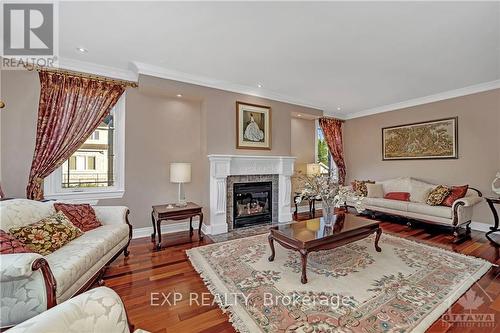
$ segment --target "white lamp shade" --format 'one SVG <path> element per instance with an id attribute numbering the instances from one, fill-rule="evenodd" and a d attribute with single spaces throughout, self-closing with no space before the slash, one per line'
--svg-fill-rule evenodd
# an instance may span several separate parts
<path id="1" fill-rule="evenodd" d="M 175 183 L 187 183 L 191 182 L 191 163 L 170 163 L 170 182 Z"/>
<path id="2" fill-rule="evenodd" d="M 320 174 L 320 165 L 316 163 L 310 163 L 312 164 L 307 164 L 307 168 L 306 175 L 310 177 L 315 176 Z"/>

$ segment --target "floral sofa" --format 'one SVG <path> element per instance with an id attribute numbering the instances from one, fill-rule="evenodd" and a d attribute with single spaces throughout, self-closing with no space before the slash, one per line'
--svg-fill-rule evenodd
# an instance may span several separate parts
<path id="1" fill-rule="evenodd" d="M 127 315 L 123 304 L 119 296 L 111 289 L 104 287 L 99 287 L 86 292 L 62 303 L 10 329 L 9 332 L 16 333 L 53 333 L 89 332 L 103 333 L 101 332 L 127 333 L 132 332 L 133 328 L 129 325 Z M 138 329 L 133 333 L 146 333 L 148 332 Z"/>
<path id="2" fill-rule="evenodd" d="M 375 182 L 382 185 L 384 194 L 391 192 L 406 192 L 410 193 L 410 201 L 405 201 L 393 200 L 382 198 L 373 198 L 367 197 L 363 199 L 363 204 L 364 208 L 370 211 L 379 212 L 391 215 L 396 215 L 431 223 L 452 227 L 454 232 L 455 241 L 461 241 L 464 235 L 467 236 L 470 234 L 470 225 L 473 213 L 473 206 L 482 201 L 482 196 L 481 192 L 473 188 L 469 187 L 466 196 L 453 202 L 452 207 L 444 206 L 432 206 L 425 203 L 426 199 L 429 192 L 438 185 L 428 183 L 408 177 L 403 177 Z M 353 202 L 347 202 L 347 206 L 352 206 Z M 460 231 L 465 227 L 465 233 Z"/>
<path id="3" fill-rule="evenodd" d="M 12 326 L 28 319 L 58 304 L 87 289 L 97 280 L 101 281 L 102 274 L 109 263 L 122 253 L 128 256 L 128 246 L 131 238 L 132 230 L 127 218 L 128 214 L 128 207 L 112 206 L 114 207 L 94 206 L 95 214 L 103 225 L 87 232 L 50 254 L 45 256 L 35 253 L 24 253 L 4 254 L 0 255 L 0 304 L 1 308 L 0 321 L 0 327 Z M 53 201 L 43 202 L 24 199 L 14 199 L 0 202 L 0 229 L 7 231 L 11 228 L 31 224 L 54 213 Z"/>

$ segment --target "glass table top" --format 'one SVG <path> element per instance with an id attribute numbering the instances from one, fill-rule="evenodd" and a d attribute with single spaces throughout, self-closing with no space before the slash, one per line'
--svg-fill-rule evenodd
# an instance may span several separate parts
<path id="1" fill-rule="evenodd" d="M 330 227 L 325 225 L 325 218 L 322 217 L 288 224 L 275 226 L 271 229 L 277 230 L 282 234 L 289 238 L 305 242 L 315 240 L 322 239 L 326 237 L 340 235 L 347 232 L 367 227 L 373 227 L 379 224 L 379 221 L 372 220 L 362 217 L 349 214 L 336 214 L 333 218 L 333 223 Z"/>

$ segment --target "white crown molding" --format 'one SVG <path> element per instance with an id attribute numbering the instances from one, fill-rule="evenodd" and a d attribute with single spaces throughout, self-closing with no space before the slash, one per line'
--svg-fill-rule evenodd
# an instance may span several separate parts
<path id="1" fill-rule="evenodd" d="M 123 69 L 67 58 L 59 58 L 59 68 L 95 74 L 123 80 L 137 81 L 140 74 L 176 81 L 254 96 L 291 104 L 325 111 L 324 115 L 346 120 L 392 111 L 463 96 L 486 91 L 500 88 L 500 80 L 496 80 L 430 95 L 382 106 L 360 111 L 344 114 L 334 111 L 329 111 L 313 102 L 295 98 L 263 89 L 224 81 L 202 76 L 195 75 L 148 64 L 139 62 L 129 62 L 129 69 Z"/>
<path id="2" fill-rule="evenodd" d="M 352 119 L 376 114 L 425 104 L 472 94 L 486 91 L 500 88 L 500 80 L 495 80 L 470 86 L 426 96 L 392 104 L 365 110 L 344 115 L 344 119 Z"/>
<path id="3" fill-rule="evenodd" d="M 312 102 L 295 98 L 260 88 L 244 85 L 229 82 L 207 77 L 195 75 L 148 64 L 139 62 L 132 62 L 132 67 L 136 73 L 155 77 L 159 78 L 188 83 L 242 94 L 254 96 L 291 104 L 314 109 L 322 110 L 325 108 Z"/>
<path id="4" fill-rule="evenodd" d="M 58 63 L 58 67 L 63 69 L 80 72 L 89 73 L 97 75 L 104 76 L 116 79 L 126 80 L 131 81 L 138 81 L 138 74 L 132 70 L 128 70 L 87 62 L 82 61 L 68 58 L 59 58 Z"/>

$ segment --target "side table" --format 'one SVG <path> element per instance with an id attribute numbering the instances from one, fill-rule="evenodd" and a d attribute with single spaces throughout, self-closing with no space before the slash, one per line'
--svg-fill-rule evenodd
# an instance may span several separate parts
<path id="1" fill-rule="evenodd" d="M 497 245 L 498 246 L 500 246 L 500 244 L 498 243 L 490 237 L 490 234 L 500 231 L 499 226 L 499 217 L 494 205 L 495 204 L 500 204 L 500 197 L 487 197 L 485 198 L 492 212 L 494 219 L 494 223 L 495 223 L 493 227 L 490 227 L 490 231 L 485 234 L 486 238 L 491 242 Z"/>
<path id="2" fill-rule="evenodd" d="M 193 234 L 192 218 L 199 215 L 199 223 L 198 234 L 200 239 L 202 239 L 201 227 L 203 222 L 203 216 L 202 207 L 192 202 L 188 202 L 186 207 L 178 207 L 171 203 L 172 208 L 169 208 L 168 204 L 152 206 L 152 212 L 151 214 L 152 218 L 153 232 L 151 236 L 151 241 L 154 243 L 156 239 L 156 233 L 158 236 L 156 243 L 156 249 L 161 250 L 161 223 L 163 222 L 183 220 L 189 218 L 189 233 L 191 238 Z"/>
<path id="3" fill-rule="evenodd" d="M 316 196 L 303 196 L 303 200 L 308 200 L 309 208 L 309 217 L 311 218 L 315 218 L 316 209 L 315 206 L 315 202 L 317 201 L 321 201 L 321 199 L 316 199 Z M 296 201 L 296 199 L 301 197 L 301 195 L 296 193 L 293 198 L 295 206 L 295 207 L 294 215 L 296 219 L 298 215 L 298 205 Z"/>

